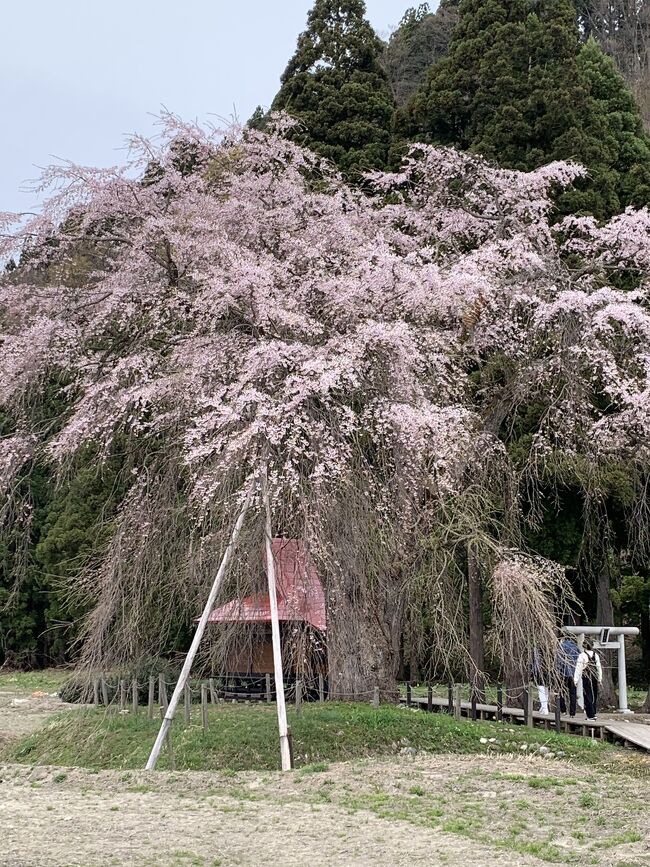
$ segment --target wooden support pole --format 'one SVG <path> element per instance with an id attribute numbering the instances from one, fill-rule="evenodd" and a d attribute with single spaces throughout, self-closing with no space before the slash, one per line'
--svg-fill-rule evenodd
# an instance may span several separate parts
<path id="1" fill-rule="evenodd" d="M 427 691 L 427 710 L 430 714 L 433 710 L 433 690 L 431 685 L 429 683 Z"/>
<path id="2" fill-rule="evenodd" d="M 214 682 L 214 678 L 210 678 L 209 680 L 210 700 L 213 705 L 216 705 L 218 701 L 218 698 Z"/>
<path id="3" fill-rule="evenodd" d="M 460 684 L 456 684 L 455 687 L 454 715 L 457 720 L 460 720 L 462 716 L 462 688 Z"/>
<path id="4" fill-rule="evenodd" d="M 102 701 L 105 707 L 108 707 L 109 703 L 108 685 L 104 673 L 102 673 L 101 681 Z"/>
<path id="5" fill-rule="evenodd" d="M 293 767 L 294 761 L 293 748 L 292 733 L 290 728 L 288 726 L 287 731 L 287 740 L 289 752 L 289 756 L 292 769 Z"/>
<path id="6" fill-rule="evenodd" d="M 454 714 L 454 705 L 453 690 L 453 686 L 451 682 L 448 685 L 448 712 L 450 716 Z"/>
<path id="7" fill-rule="evenodd" d="M 201 687 L 201 700 L 202 722 L 203 731 L 207 733 L 208 727 L 208 689 L 206 684 L 202 682 Z"/>
<path id="8" fill-rule="evenodd" d="M 554 717 L 555 727 L 556 733 L 561 733 L 562 728 L 561 721 L 561 706 L 560 693 L 558 692 L 555 696 Z"/>
<path id="9" fill-rule="evenodd" d="M 477 695 L 475 690 L 473 688 L 471 698 L 471 719 L 476 722 L 477 716 Z"/>
<path id="10" fill-rule="evenodd" d="M 323 703 L 325 699 L 324 688 L 324 678 L 322 673 L 318 675 L 319 703 Z"/>
<path id="11" fill-rule="evenodd" d="M 93 684 L 93 703 L 95 707 L 99 707 L 99 679 L 94 677 Z"/>
<path id="12" fill-rule="evenodd" d="M 497 683 L 497 705 L 496 716 L 497 722 L 501 722 L 503 718 L 503 688 L 501 683 Z"/>
<path id="13" fill-rule="evenodd" d="M 300 717 L 302 710 L 302 679 L 297 679 L 295 683 L 295 707 L 296 715 Z"/>
<path id="14" fill-rule="evenodd" d="M 271 677 L 270 673 L 266 673 L 265 678 L 266 699 L 267 703 L 271 703 L 272 699 L 271 684 Z"/>
<path id="15" fill-rule="evenodd" d="M 253 496 L 254 484 L 251 484 L 222 559 L 219 569 L 213 583 L 178 680 L 171 700 L 165 712 L 162 724 L 146 765 L 147 770 L 154 769 L 165 738 L 175 714 L 186 681 L 189 677 L 191 668 L 219 590 L 226 572 Z"/>
<path id="16" fill-rule="evenodd" d="M 189 681 L 187 681 L 184 686 L 184 716 L 185 724 L 189 725 L 191 721 L 191 690 Z"/>
<path id="17" fill-rule="evenodd" d="M 378 709 L 380 705 L 380 690 L 378 685 L 375 685 L 373 691 L 373 708 Z"/>
<path id="18" fill-rule="evenodd" d="M 124 679 L 120 679 L 119 684 L 120 696 L 119 703 L 120 711 L 126 710 L 126 694 L 127 696 L 126 687 L 126 683 Z"/>
<path id="19" fill-rule="evenodd" d="M 264 466 L 261 476 L 262 497 L 265 511 L 265 540 L 267 573 L 271 619 L 276 699 L 280 745 L 281 761 L 281 767 L 283 771 L 290 770 L 293 766 L 286 715 L 279 621 L 277 601 L 275 570 L 272 548 L 272 530 L 267 467 Z"/>
<path id="20" fill-rule="evenodd" d="M 171 736 L 171 729 L 168 727 L 165 732 L 165 739 L 168 751 L 169 761 L 169 770 L 175 770 L 175 762 L 172 743 Z M 161 705 L 160 710 L 160 714 L 161 720 L 165 721 L 165 710 Z"/>
<path id="21" fill-rule="evenodd" d="M 149 676 L 148 689 L 148 707 L 147 714 L 149 720 L 154 718 L 155 686 L 155 679 L 153 676 Z"/>
<path id="22" fill-rule="evenodd" d="M 139 708 L 138 682 L 136 678 L 133 678 L 132 685 L 132 715 L 137 716 Z"/>
<path id="23" fill-rule="evenodd" d="M 412 703 L 412 691 L 411 684 L 408 680 L 406 683 L 406 701 L 407 707 L 411 707 Z"/>

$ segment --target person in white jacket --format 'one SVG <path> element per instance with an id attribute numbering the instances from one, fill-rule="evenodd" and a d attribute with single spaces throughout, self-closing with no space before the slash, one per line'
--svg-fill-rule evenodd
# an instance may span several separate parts
<path id="1" fill-rule="evenodd" d="M 599 656 L 594 650 L 591 640 L 585 639 L 583 643 L 583 649 L 578 658 L 574 678 L 576 686 L 582 681 L 585 711 L 587 721 L 595 721 L 597 708 L 598 694 L 598 688 L 602 681 L 602 668 Z"/>

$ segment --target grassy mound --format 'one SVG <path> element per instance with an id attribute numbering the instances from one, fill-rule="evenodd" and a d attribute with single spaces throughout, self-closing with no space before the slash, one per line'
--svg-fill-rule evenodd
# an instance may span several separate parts
<path id="1" fill-rule="evenodd" d="M 616 757 L 612 747 L 584 738 L 562 736 L 517 726 L 457 721 L 447 715 L 427 713 L 388 705 L 376 710 L 369 705 L 329 703 L 305 704 L 300 717 L 289 711 L 289 722 L 293 737 L 294 760 L 297 767 L 374 755 L 410 753 L 415 750 L 431 753 L 478 754 L 493 753 L 522 753 L 542 746 L 581 762 L 601 765 Z M 6 748 L 0 757 L 6 761 L 86 767 L 94 770 L 143 768 L 159 727 L 159 720 L 148 720 L 144 712 L 135 717 L 110 711 L 91 709 L 65 712 L 34 734 Z M 194 709 L 191 724 L 186 727 L 181 716 L 174 722 L 172 739 L 176 768 L 196 770 L 256 770 L 277 768 L 279 752 L 275 706 L 263 705 L 225 704 L 210 708 L 208 731 L 204 733 L 200 723 L 200 709 Z M 164 748 L 158 765 L 162 769 L 169 768 L 168 754 Z"/>

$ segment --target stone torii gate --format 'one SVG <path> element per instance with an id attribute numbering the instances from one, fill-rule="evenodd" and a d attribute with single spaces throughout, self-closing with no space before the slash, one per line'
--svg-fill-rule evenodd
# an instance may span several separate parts
<path id="1" fill-rule="evenodd" d="M 595 649 L 617 649 L 617 655 L 619 714 L 633 714 L 628 705 L 625 648 L 625 636 L 635 636 L 639 634 L 639 629 L 635 627 L 597 626 L 565 626 L 562 631 L 577 638 L 577 642 L 581 649 L 584 637 L 589 636 L 593 639 Z"/>

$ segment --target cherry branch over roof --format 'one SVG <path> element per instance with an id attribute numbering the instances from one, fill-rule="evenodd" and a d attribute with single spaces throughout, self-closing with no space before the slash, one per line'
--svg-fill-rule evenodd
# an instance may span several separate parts
<path id="1" fill-rule="evenodd" d="M 326 609 L 324 591 L 315 567 L 308 555 L 302 542 L 298 540 L 275 538 L 272 542 L 273 557 L 276 567 L 276 578 L 278 598 L 278 615 L 281 622 L 301 621 L 309 624 L 324 633 L 326 629 Z M 208 619 L 208 623 L 243 622 L 270 622 L 271 617 L 269 596 L 266 592 L 238 599 L 234 599 L 213 610 Z"/>

